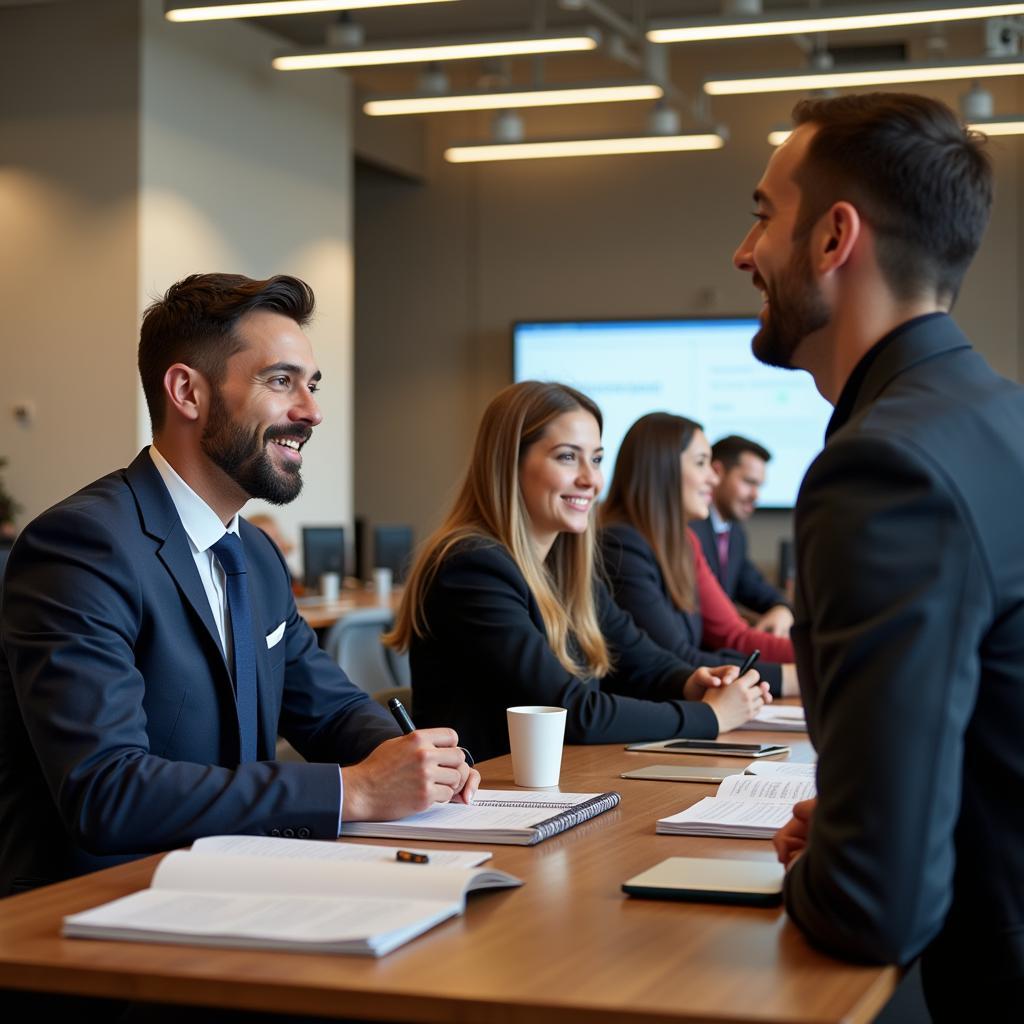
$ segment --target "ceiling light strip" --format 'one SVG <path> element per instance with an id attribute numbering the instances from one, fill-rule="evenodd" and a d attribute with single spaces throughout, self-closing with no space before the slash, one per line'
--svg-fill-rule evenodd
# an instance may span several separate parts
<path id="1" fill-rule="evenodd" d="M 297 15 L 363 9 L 370 9 L 431 3 L 450 2 L 455 0 L 253 0 L 253 2 L 172 7 L 165 12 L 166 20 L 179 23 L 266 17 L 282 15 Z"/>
<path id="2" fill-rule="evenodd" d="M 942 5 L 933 3 L 923 4 L 887 6 L 874 12 L 832 11 L 813 14 L 799 11 L 777 12 L 757 18 L 688 19 L 684 21 L 656 22 L 646 34 L 648 41 L 661 44 L 751 38 L 808 33 L 859 30 L 971 20 L 1024 14 L 1024 3 Z"/>
<path id="3" fill-rule="evenodd" d="M 969 122 L 967 127 L 990 136 L 1003 136 L 1024 134 L 1024 117 L 1005 117 L 989 120 L 980 120 Z"/>
<path id="4" fill-rule="evenodd" d="M 635 83 L 624 85 L 556 87 L 547 89 L 515 90 L 481 93 L 457 93 L 440 96 L 379 97 L 367 99 L 363 107 L 364 113 L 371 116 L 387 116 L 554 106 L 653 100 L 661 99 L 665 91 L 655 83 Z"/>
<path id="5" fill-rule="evenodd" d="M 968 79 L 1016 76 L 1024 74 L 1024 58 L 987 62 L 913 66 L 895 65 L 889 67 L 823 72 L 789 72 L 768 76 L 748 76 L 726 79 L 710 79 L 703 84 L 704 91 L 710 95 L 741 95 L 768 92 L 804 91 L 821 89 L 945 81 Z"/>
<path id="6" fill-rule="evenodd" d="M 701 134 L 696 133 L 671 136 L 645 136 L 614 138 L 547 141 L 474 145 L 448 148 L 444 154 L 445 160 L 455 163 L 481 162 L 573 157 L 676 152 L 720 149 L 724 144 L 723 137 L 715 133 Z"/>
<path id="7" fill-rule="evenodd" d="M 285 71 L 385 65 L 530 55 L 595 50 L 600 40 L 600 35 L 594 30 L 588 30 L 586 34 L 566 35 L 540 35 L 528 38 L 519 37 L 497 38 L 435 44 L 404 45 L 346 50 L 320 51 L 279 56 L 272 61 L 274 69 Z"/>
<path id="8" fill-rule="evenodd" d="M 978 131 L 990 136 L 1004 136 L 1024 134 L 1024 117 L 1006 117 L 989 120 L 979 120 L 967 122 L 966 127 L 971 130 Z M 792 133 L 792 129 L 777 129 L 769 132 L 767 139 L 770 145 L 777 147 L 786 141 Z"/>

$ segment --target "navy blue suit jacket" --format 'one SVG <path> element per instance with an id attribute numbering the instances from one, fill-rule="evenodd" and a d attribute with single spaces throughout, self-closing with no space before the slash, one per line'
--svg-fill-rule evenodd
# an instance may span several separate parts
<path id="1" fill-rule="evenodd" d="M 818 752 L 818 801 L 807 848 L 786 876 L 788 912 L 814 941 L 833 953 L 862 960 L 906 963 L 924 949 L 923 973 L 930 1006 L 939 1018 L 959 1020 L 965 997 L 976 1020 L 1008 1019 L 1024 997 L 1024 567 L 1019 508 L 1024 490 L 1024 389 L 994 373 L 947 316 L 915 321 L 880 349 L 861 383 L 848 418 L 836 415 L 826 446 L 805 475 L 796 508 L 797 598 L 793 639 L 810 736 Z"/>
<path id="2" fill-rule="evenodd" d="M 339 807 L 338 763 L 355 763 L 399 730 L 388 714 L 350 682 L 323 650 L 295 608 L 286 567 L 274 544 L 260 531 L 241 521 L 257 644 L 259 761 L 239 766 L 239 739 L 232 681 L 185 530 L 147 449 L 129 467 L 98 480 L 38 517 L 18 538 L 5 573 L 0 642 L 0 893 L 41 884 L 218 833 L 285 834 L 322 839 L 336 838 Z M 313 764 L 272 762 L 279 731 Z M 284 623 L 283 638 L 270 647 L 266 640 Z"/>
<path id="3" fill-rule="evenodd" d="M 699 539 L 707 561 L 722 587 L 731 600 L 761 615 L 776 605 L 789 605 L 784 594 L 769 583 L 750 559 L 748 552 L 748 539 L 743 525 L 735 521 L 731 524 L 729 558 L 724 571 L 720 563 L 716 538 L 710 519 L 694 520 L 689 524 Z"/>

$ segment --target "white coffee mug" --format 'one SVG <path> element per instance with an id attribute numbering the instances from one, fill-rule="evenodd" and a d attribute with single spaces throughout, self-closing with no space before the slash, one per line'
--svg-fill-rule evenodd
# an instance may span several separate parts
<path id="1" fill-rule="evenodd" d="M 340 577 L 338 573 L 334 572 L 329 572 L 322 575 L 320 579 L 320 583 L 321 595 L 326 602 L 335 602 L 339 599 L 340 589 Z"/>
<path id="2" fill-rule="evenodd" d="M 392 588 L 393 576 L 391 568 L 378 567 L 373 570 L 374 589 L 379 603 L 387 603 L 390 598 Z"/>
<path id="3" fill-rule="evenodd" d="M 515 786 L 529 788 L 542 788 L 558 785 L 567 712 L 565 708 L 542 706 L 519 706 L 506 709 Z"/>

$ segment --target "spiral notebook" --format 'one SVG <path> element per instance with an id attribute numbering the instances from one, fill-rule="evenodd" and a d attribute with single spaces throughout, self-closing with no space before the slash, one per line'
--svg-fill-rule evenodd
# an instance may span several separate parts
<path id="1" fill-rule="evenodd" d="M 480 790 L 471 805 L 456 803 L 437 805 L 423 812 L 392 822 L 346 822 L 343 827 L 343 836 L 387 838 L 402 840 L 428 840 L 523 845 L 533 845 L 609 810 L 618 804 L 620 796 L 617 792 L 586 794 L 516 790 L 512 791 Z"/>

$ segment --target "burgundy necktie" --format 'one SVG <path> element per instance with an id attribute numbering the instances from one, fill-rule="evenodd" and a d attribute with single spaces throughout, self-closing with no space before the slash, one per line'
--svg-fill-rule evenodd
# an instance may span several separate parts
<path id="1" fill-rule="evenodd" d="M 729 556 L 730 530 L 724 530 L 716 535 L 718 557 L 720 573 L 723 578 L 725 577 Z"/>

